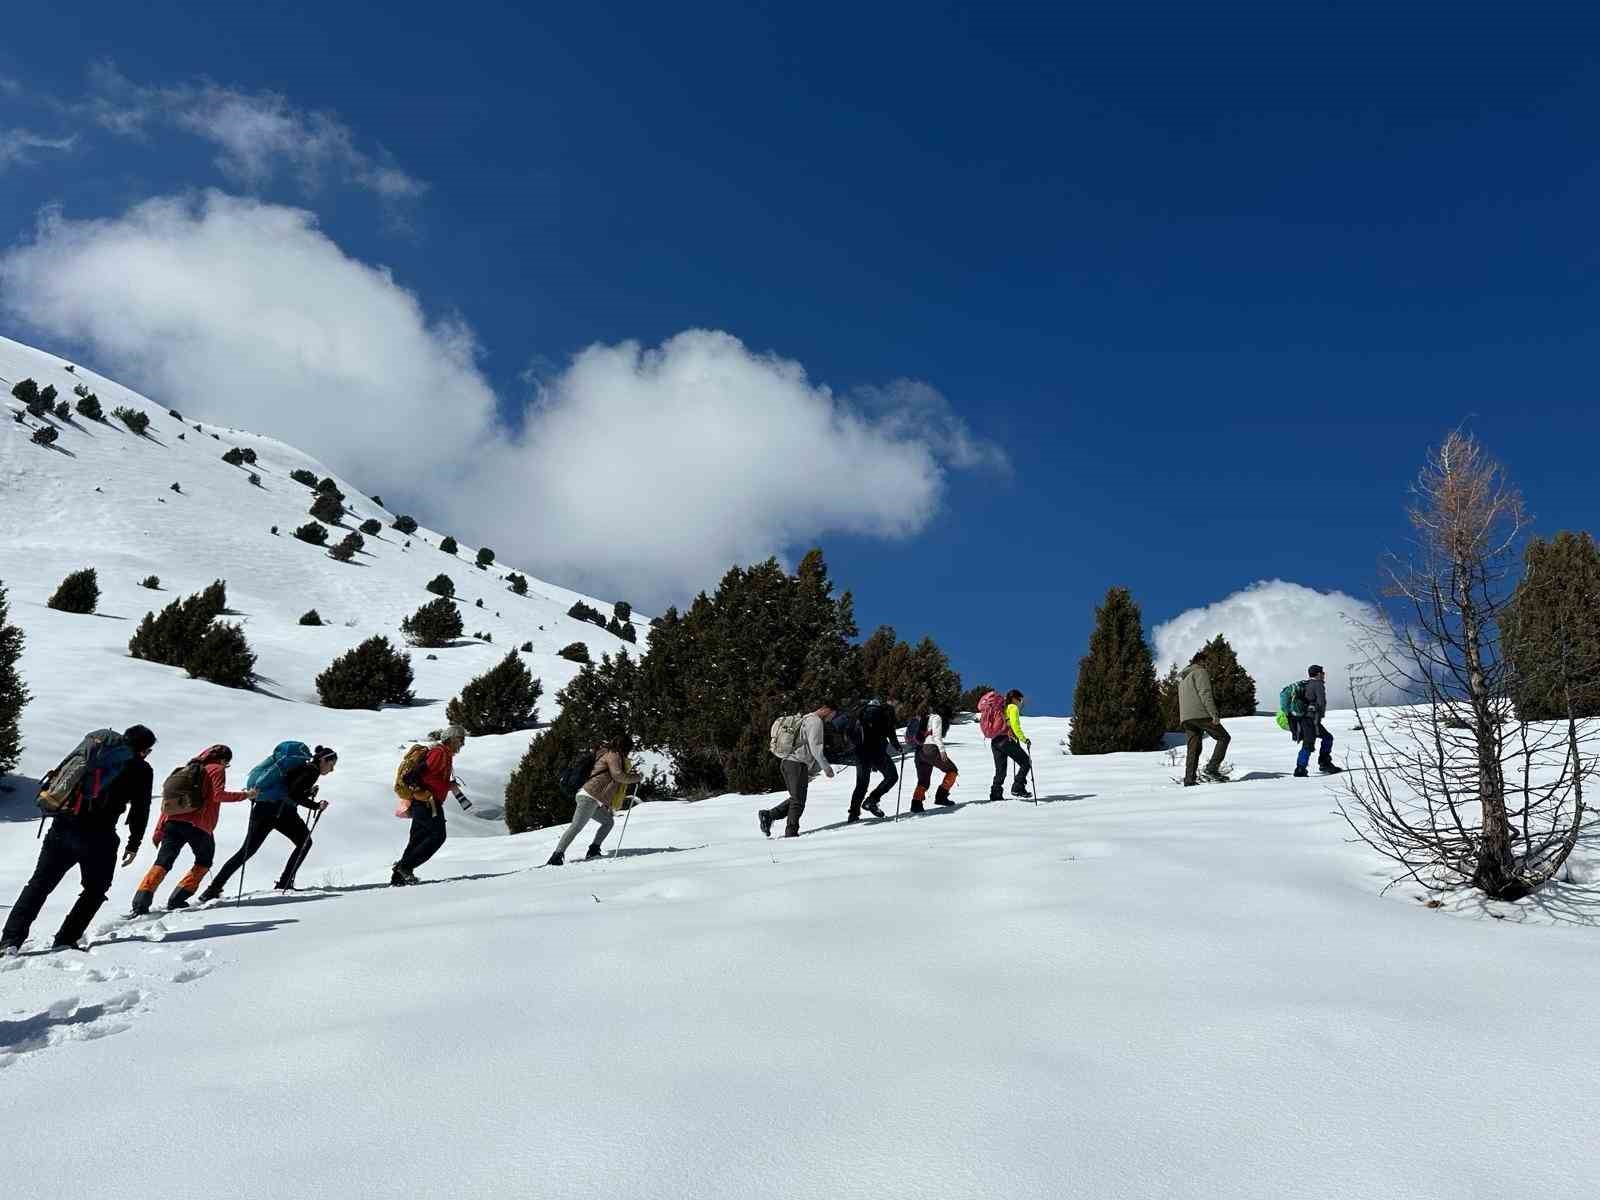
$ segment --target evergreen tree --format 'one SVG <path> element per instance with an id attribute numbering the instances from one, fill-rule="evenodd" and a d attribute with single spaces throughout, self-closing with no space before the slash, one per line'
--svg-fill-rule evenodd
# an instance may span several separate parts
<path id="1" fill-rule="evenodd" d="M 149 423 L 149 418 L 146 413 L 123 406 L 118 406 L 113 411 L 113 415 L 122 420 L 126 426 L 137 435 L 144 436 Z"/>
<path id="2" fill-rule="evenodd" d="M 408 515 L 400 515 L 392 522 L 392 527 L 403 534 L 410 535 L 417 531 L 418 525 L 414 518 Z"/>
<path id="3" fill-rule="evenodd" d="M 426 590 L 441 597 L 450 598 L 456 594 L 453 582 L 448 575 L 440 573 L 426 585 Z"/>
<path id="4" fill-rule="evenodd" d="M 1151 652 L 1143 632 L 1141 611 L 1126 588 L 1112 587 L 1097 610 L 1088 653 L 1081 661 L 1074 699 L 1070 748 L 1073 755 L 1152 750 L 1161 747 L 1163 729 L 1159 695 Z"/>
<path id="5" fill-rule="evenodd" d="M 453 536 L 447 535 L 441 541 L 438 548 L 443 552 L 449 555 L 456 555 L 458 551 L 458 545 L 456 540 Z"/>
<path id="6" fill-rule="evenodd" d="M 245 461 L 243 451 L 238 447 L 232 447 L 222 455 L 222 461 L 230 465 L 239 466 Z"/>
<path id="7" fill-rule="evenodd" d="M 316 609 L 309 610 L 299 618 L 298 624 L 302 626 L 323 626 L 325 623 Z"/>
<path id="8" fill-rule="evenodd" d="M 0 776 L 9 773 L 17 764 L 22 746 L 20 734 L 20 715 L 30 695 L 18 674 L 17 665 L 24 643 L 24 635 L 19 628 L 9 623 L 8 603 L 4 586 L 0 584 Z"/>
<path id="9" fill-rule="evenodd" d="M 587 664 L 591 662 L 589 652 L 586 644 L 582 642 L 573 642 L 564 647 L 558 652 L 558 656 L 577 663 Z"/>
<path id="10" fill-rule="evenodd" d="M 322 546 L 326 544 L 328 537 L 327 527 L 315 521 L 304 524 L 295 530 L 293 537 L 313 545 Z"/>
<path id="11" fill-rule="evenodd" d="M 478 550 L 476 556 L 476 565 L 481 569 L 485 569 L 495 561 L 495 552 L 491 549 L 485 547 Z"/>
<path id="12" fill-rule="evenodd" d="M 492 669 L 470 681 L 447 707 L 446 716 L 450 722 L 462 725 L 471 736 L 508 733 L 535 725 L 537 718 L 537 701 L 542 693 L 542 686 L 512 650 Z"/>
<path id="13" fill-rule="evenodd" d="M 95 568 L 86 568 L 72 573 L 65 577 L 47 603 L 47 607 L 54 610 L 82 614 L 93 613 L 96 609 L 100 593 Z"/>
<path id="14" fill-rule="evenodd" d="M 958 711 L 975 713 L 979 702 L 984 694 L 996 690 L 991 684 L 979 684 L 963 692 L 959 702 Z"/>
<path id="15" fill-rule="evenodd" d="M 311 516 L 326 524 L 337 525 L 343 520 L 346 511 L 341 502 L 332 495 L 318 490 L 309 511 Z"/>
<path id="16" fill-rule="evenodd" d="M 253 670 L 257 657 L 250 649 L 241 627 L 235 623 L 213 622 L 191 647 L 183 665 L 190 676 L 233 688 L 249 688 L 253 681 Z"/>
<path id="17" fill-rule="evenodd" d="M 1169 732 L 1177 732 L 1181 730 L 1180 714 L 1181 710 L 1179 693 L 1180 681 L 1180 670 L 1177 664 L 1173 663 L 1158 685 L 1160 707 L 1164 729 Z"/>
<path id="18" fill-rule="evenodd" d="M 315 490 L 318 482 L 317 477 L 307 469 L 295 469 L 290 472 L 291 479 Z M 196 429 L 200 429 L 197 424 Z"/>
<path id="19" fill-rule="evenodd" d="M 314 490 L 321 494 L 330 496 L 336 501 L 342 504 L 345 496 L 331 476 L 324 477 L 317 482 Z"/>
<path id="20" fill-rule="evenodd" d="M 1255 681 L 1240 663 L 1231 645 L 1223 635 L 1218 634 L 1205 644 L 1200 651 L 1202 665 L 1206 667 L 1211 679 L 1213 692 L 1220 716 L 1225 718 L 1255 715 L 1257 698 Z"/>
<path id="21" fill-rule="evenodd" d="M 413 699 L 411 688 L 413 677 L 409 656 L 396 650 L 386 637 L 380 635 L 368 639 L 335 660 L 315 680 L 321 702 L 327 707 L 343 709 L 379 709 L 385 704 L 410 704 Z"/>
<path id="22" fill-rule="evenodd" d="M 462 616 L 452 600 L 443 596 L 419 607 L 413 615 L 403 620 L 400 627 L 401 631 L 412 645 L 427 648 L 437 648 L 449 645 L 456 638 L 462 635 L 464 628 Z"/>
<path id="23" fill-rule="evenodd" d="M 960 677 L 950 666 L 942 649 L 930 638 L 925 638 L 915 647 L 899 640 L 894 628 L 884 625 L 860 645 L 860 661 L 866 691 L 870 696 L 893 702 L 902 717 L 928 711 L 937 712 L 947 724 L 960 709 L 962 693 Z"/>
<path id="24" fill-rule="evenodd" d="M 87 419 L 94 421 L 104 421 L 104 415 L 102 407 L 96 394 L 86 390 L 81 393 L 75 405 L 76 411 Z"/>
<path id="25" fill-rule="evenodd" d="M 380 534 L 382 527 L 381 522 L 374 518 L 369 518 L 360 524 L 360 532 L 367 536 L 374 536 Z"/>
<path id="26" fill-rule="evenodd" d="M 1514 702 L 1519 718 L 1530 721 L 1563 719 L 1567 714 L 1567 692 L 1571 692 L 1575 717 L 1600 717 L 1600 550 L 1589 533 L 1560 532 L 1552 541 L 1534 537 L 1525 548 L 1523 578 L 1518 582 L 1502 630 L 1503 649 L 1510 664 Z"/>
<path id="27" fill-rule="evenodd" d="M 362 544 L 359 534 L 353 532 L 348 534 L 337 544 L 329 549 L 329 555 L 339 562 L 347 562 L 351 560 Z"/>
<path id="28" fill-rule="evenodd" d="M 525 596 L 528 591 L 528 580 L 519 573 L 513 572 L 507 576 L 507 581 L 514 594 Z"/>
<path id="29" fill-rule="evenodd" d="M 129 652 L 132 657 L 176 667 L 185 666 L 191 654 L 206 634 L 215 618 L 223 613 L 226 607 L 225 583 L 218 580 L 199 593 L 169 603 L 159 614 L 147 613 L 129 642 Z"/>

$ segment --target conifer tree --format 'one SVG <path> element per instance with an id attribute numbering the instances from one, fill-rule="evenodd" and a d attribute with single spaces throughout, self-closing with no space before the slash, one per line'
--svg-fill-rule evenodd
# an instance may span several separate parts
<path id="1" fill-rule="evenodd" d="M 470 681 L 447 706 L 446 715 L 450 722 L 462 725 L 471 736 L 508 733 L 527 728 L 536 723 L 537 701 L 542 693 L 542 685 L 519 659 L 514 650 L 493 668 Z"/>
<path id="2" fill-rule="evenodd" d="M 1144 635 L 1141 611 L 1126 588 L 1112 587 L 1097 610 L 1088 653 L 1080 662 L 1074 699 L 1070 749 L 1074 755 L 1159 749 L 1163 732 L 1159 695 L 1151 652 Z"/>
<path id="3" fill-rule="evenodd" d="M 386 637 L 380 635 L 370 638 L 333 661 L 315 680 L 320 699 L 326 707 L 345 709 L 359 708 L 378 709 L 385 704 L 409 704 L 413 699 L 411 688 L 413 676 L 409 656 L 396 650 Z"/>
<path id="4" fill-rule="evenodd" d="M 1239 661 L 1231 645 L 1220 632 L 1200 649 L 1201 663 L 1207 670 L 1211 679 L 1213 694 L 1221 718 L 1252 716 L 1256 713 L 1256 683 Z"/>
<path id="5" fill-rule="evenodd" d="M 438 548 L 443 552 L 449 555 L 456 555 L 458 551 L 458 544 L 456 540 L 453 536 L 447 535 L 440 542 Z"/>
<path id="6" fill-rule="evenodd" d="M 1552 540 L 1532 538 L 1524 551 L 1524 574 L 1515 591 L 1502 634 L 1505 655 L 1512 666 L 1512 687 L 1517 713 L 1522 720 L 1556 720 L 1567 716 L 1566 693 L 1571 689 L 1574 717 L 1600 717 L 1600 549 L 1588 533 L 1561 532 Z"/>
<path id="7" fill-rule="evenodd" d="M 419 607 L 414 614 L 402 621 L 400 628 L 410 644 L 424 648 L 436 648 L 448 645 L 464 632 L 464 623 L 459 610 L 449 597 L 441 597 Z"/>
<path id="8" fill-rule="evenodd" d="M 30 696 L 17 671 L 17 663 L 23 647 L 24 635 L 20 629 L 9 623 L 7 598 L 4 587 L 0 584 L 0 776 L 15 768 L 21 752 L 20 715 Z"/>
<path id="9" fill-rule="evenodd" d="M 90 614 L 96 610 L 100 593 L 97 580 L 97 574 L 94 568 L 85 568 L 67 575 L 47 603 L 47 607 L 55 610 L 81 614 Z"/>

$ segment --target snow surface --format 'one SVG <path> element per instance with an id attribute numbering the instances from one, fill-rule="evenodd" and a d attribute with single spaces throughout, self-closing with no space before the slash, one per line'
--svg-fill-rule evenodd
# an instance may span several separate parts
<path id="1" fill-rule="evenodd" d="M 300 894 L 265 892 L 289 848 L 274 838 L 249 867 L 243 900 L 132 924 L 118 919 L 153 851 L 119 874 L 87 955 L 33 953 L 0 963 L 0 1147 L 8 1196 L 461 1197 L 1442 1197 L 1596 1193 L 1600 1150 L 1589 1123 L 1600 1080 L 1585 1021 L 1600 990 L 1600 887 L 1570 881 L 1522 904 L 1425 907 L 1347 834 L 1326 781 L 1289 779 L 1294 745 L 1266 718 L 1229 721 L 1240 783 L 1181 790 L 1166 754 L 1069 757 L 1064 719 L 1031 718 L 1042 801 L 985 803 L 990 756 L 971 724 L 954 729 L 959 808 L 845 827 L 849 776 L 815 781 L 800 840 L 762 839 L 751 797 L 646 804 L 631 813 L 618 858 L 541 870 L 559 830 L 507 837 L 500 822 L 449 810 L 451 839 L 410 891 L 382 887 L 406 834 L 388 790 L 400 745 L 434 725 L 461 684 L 529 637 L 549 698 L 574 669 L 552 651 L 580 637 L 601 651 L 617 640 L 563 616 L 574 594 L 535 582 L 526 600 L 466 561 L 448 568 L 494 645 L 459 645 L 417 662 L 419 707 L 349 714 L 319 708 L 310 679 L 337 653 L 414 609 L 444 557 L 418 536 L 406 553 L 388 530 L 352 568 L 288 537 L 310 499 L 286 472 L 311 460 L 281 444 L 225 431 L 220 444 L 153 409 L 150 441 L 112 425 L 62 431 L 62 453 L 28 445 L 22 426 L 0 423 L 0 574 L 26 636 L 23 780 L 0 800 L 0 904 L 14 898 L 37 854 L 30 784 L 88 727 L 144 720 L 158 731 L 157 776 L 211 741 L 230 741 L 243 765 L 286 736 L 335 744 L 342 755 Z M 221 576 L 261 658 L 262 692 L 231 692 L 125 656 L 125 640 L 142 612 Z M 472 740 L 458 766 L 480 809 L 493 807 L 528 735 Z M 100 568 L 101 615 L 55 614 L 43 602 L 67 570 Z M 53 357 L 0 341 L 0 375 L 72 385 Z M 257 448 L 264 490 L 219 459 L 233 443 Z M 219 860 L 239 844 L 245 813 L 226 808 L 218 833 Z M 73 895 L 69 881 L 33 928 L 47 940 Z M 130 397 L 79 367 L 108 410 Z M 306 630 L 293 622 L 310 605 L 341 624 Z M 1340 751 L 1354 749 L 1347 713 L 1336 715 Z M 135 586 L 153 571 L 165 592 Z"/>

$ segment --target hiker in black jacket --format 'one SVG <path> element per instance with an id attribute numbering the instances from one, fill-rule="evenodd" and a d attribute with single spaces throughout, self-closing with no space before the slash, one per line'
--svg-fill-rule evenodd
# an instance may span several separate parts
<path id="1" fill-rule="evenodd" d="M 82 949 L 81 939 L 95 914 L 104 902 L 117 866 L 119 843 L 115 826 L 126 808 L 129 840 L 120 861 L 124 867 L 132 864 L 147 826 L 153 791 L 153 774 L 147 759 L 157 740 L 153 732 L 143 725 L 133 725 L 120 735 L 133 754 L 119 772 L 74 811 L 62 811 L 52 818 L 50 831 L 44 838 L 36 868 L 9 913 L 0 936 L 0 954 L 17 954 L 52 891 L 75 865 L 79 870 L 83 889 L 55 935 L 53 949 Z"/>
<path id="2" fill-rule="evenodd" d="M 856 780 L 847 817 L 848 822 L 858 822 L 863 808 L 877 818 L 885 817 L 878 803 L 898 782 L 898 774 L 895 763 L 889 752 L 890 744 L 896 753 L 904 750 L 897 733 L 898 722 L 893 704 L 871 700 L 860 711 L 852 736 L 857 742 Z M 868 796 L 867 791 L 873 771 L 881 773 L 884 779 Z"/>
<path id="3" fill-rule="evenodd" d="M 321 777 L 333 771 L 338 761 L 338 754 L 330 748 L 317 745 L 309 761 L 294 764 L 283 772 L 281 785 L 270 795 L 259 795 L 252 801 L 245 841 L 200 895 L 199 903 L 208 903 L 219 899 L 230 877 L 254 855 L 275 829 L 288 838 L 295 846 L 276 885 L 279 890 L 292 890 L 296 872 L 310 851 L 311 837 L 308 827 L 297 811 L 300 807 L 312 812 L 326 811 L 329 802 L 316 798 Z"/>

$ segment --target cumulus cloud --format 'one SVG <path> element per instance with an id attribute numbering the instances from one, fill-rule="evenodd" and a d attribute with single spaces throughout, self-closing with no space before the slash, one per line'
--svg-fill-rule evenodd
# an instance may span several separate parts
<path id="1" fill-rule="evenodd" d="M 40 150 L 61 152 L 72 150 L 77 140 L 76 135 L 54 138 L 40 135 L 23 128 L 0 130 L 0 173 L 12 166 L 27 165 L 34 161 L 35 153 Z"/>
<path id="2" fill-rule="evenodd" d="M 218 147 L 217 168 L 236 185 L 253 189 L 265 186 L 282 171 L 292 174 L 304 191 L 313 193 L 331 181 L 369 189 L 383 201 L 393 222 L 404 223 L 407 204 L 425 193 L 427 184 L 402 170 L 382 150 L 372 155 L 359 148 L 352 130 L 331 113 L 298 109 L 283 95 L 268 91 L 248 92 L 202 80 L 157 87 L 134 83 L 109 62 L 96 63 L 89 71 L 89 95 L 69 108 L 118 136 L 140 137 L 159 127 L 175 128 L 199 137 Z"/>
<path id="3" fill-rule="evenodd" d="M 109 372 L 131 372 L 159 401 L 288 440 L 390 499 L 402 496 L 455 534 L 494 546 L 503 558 L 564 581 L 622 592 L 643 604 L 678 598 L 714 582 L 729 565 L 797 549 L 830 532 L 899 539 L 924 530 L 940 508 L 948 469 L 1005 466 L 1004 453 L 968 430 L 937 390 L 911 381 L 840 397 L 792 360 L 753 351 L 725 332 L 692 329 L 651 348 L 632 343 L 591 346 L 564 365 L 543 363 L 525 377 L 534 390 L 525 410 L 502 423 L 470 328 L 458 318 L 432 316 L 389 272 L 346 256 L 304 211 L 211 192 L 199 196 L 150 200 L 117 219 L 78 221 L 47 211 L 33 237 L 0 258 L 0 305 L 37 330 L 90 346 Z"/>
<path id="4" fill-rule="evenodd" d="M 1171 663 L 1185 664 L 1204 643 L 1220 633 L 1228 638 L 1244 667 L 1257 682 L 1257 705 L 1264 710 L 1275 705 L 1278 688 L 1305 677 L 1305 668 L 1314 662 L 1325 666 L 1331 707 L 1350 708 L 1352 665 L 1366 661 L 1357 625 L 1377 625 L 1375 606 L 1341 592 L 1323 592 L 1282 580 L 1259 581 L 1215 603 L 1184 612 L 1154 628 L 1153 639 L 1158 672 L 1164 673 Z M 1394 703 L 1399 695 L 1387 693 L 1377 697 L 1360 696 L 1361 702 Z"/>

